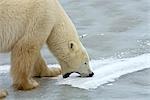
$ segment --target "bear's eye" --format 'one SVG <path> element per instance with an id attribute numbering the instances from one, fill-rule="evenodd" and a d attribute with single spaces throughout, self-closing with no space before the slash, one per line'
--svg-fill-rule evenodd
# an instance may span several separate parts
<path id="1" fill-rule="evenodd" d="M 73 43 L 71 43 L 70 46 L 71 50 L 73 47 Z"/>
<path id="2" fill-rule="evenodd" d="M 86 65 L 88 63 L 85 62 L 84 64 Z"/>

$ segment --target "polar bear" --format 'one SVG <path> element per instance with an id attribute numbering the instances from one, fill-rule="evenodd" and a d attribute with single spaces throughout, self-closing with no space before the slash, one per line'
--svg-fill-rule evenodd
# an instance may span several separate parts
<path id="1" fill-rule="evenodd" d="M 91 70 L 89 63 L 89 57 L 87 52 L 81 43 L 75 27 L 74 25 L 60 4 L 58 0 L 1 0 L 0 3 L 0 52 L 11 52 L 11 74 L 13 81 L 13 85 L 18 89 L 25 90 L 29 90 L 35 88 L 39 85 L 32 77 L 35 76 L 56 76 L 62 74 L 64 78 L 68 78 L 70 74 L 74 72 L 79 73 L 83 77 L 91 77 L 95 74 Z M 47 44 L 48 48 L 54 55 L 57 59 L 61 67 L 62 68 L 48 68 L 40 52 L 40 50 L 44 44 Z"/>

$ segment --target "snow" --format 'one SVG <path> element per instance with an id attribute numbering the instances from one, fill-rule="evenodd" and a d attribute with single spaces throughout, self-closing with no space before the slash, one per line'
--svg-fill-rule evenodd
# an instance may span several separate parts
<path id="1" fill-rule="evenodd" d="M 57 80 L 56 85 L 71 85 L 69 86 L 80 88 L 89 90 L 90 89 L 95 89 L 100 86 L 104 84 L 108 83 L 108 85 L 112 82 L 114 81 L 121 76 L 126 74 L 131 73 L 142 70 L 148 68 L 150 68 L 150 54 L 144 54 L 136 57 L 120 59 L 112 59 L 114 58 L 109 59 L 97 60 L 92 60 L 90 63 L 93 69 L 94 74 L 95 73 L 94 77 L 89 78 L 85 78 L 77 77 L 79 75 L 75 74 L 71 75 L 71 77 L 64 79 L 63 80 L 62 76 L 51 78 Z M 0 73 L 8 73 L 10 68 L 10 65 L 2 65 L 4 66 L 0 66 Z M 58 66 L 57 64 L 55 65 L 48 65 L 52 67 Z"/>
<path id="2" fill-rule="evenodd" d="M 137 56 L 137 57 L 121 59 L 113 59 L 99 60 L 95 60 L 91 61 L 91 65 L 93 68 L 95 74 L 94 77 L 90 78 L 86 78 L 72 77 L 66 79 L 62 79 L 60 78 L 57 83 L 57 84 L 62 85 L 71 85 L 71 86 L 80 88 L 85 89 L 95 89 L 99 86 L 107 83 L 115 81 L 116 78 L 118 78 L 123 75 L 134 72 L 142 70 L 148 68 L 150 68 L 150 54 L 142 54 L 144 55 Z"/>

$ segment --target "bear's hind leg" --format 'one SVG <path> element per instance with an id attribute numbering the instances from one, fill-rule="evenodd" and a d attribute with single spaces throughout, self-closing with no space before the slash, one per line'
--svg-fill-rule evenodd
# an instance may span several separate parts
<path id="1" fill-rule="evenodd" d="M 24 90 L 28 90 L 36 87 L 39 85 L 36 81 L 32 79 L 32 76 L 31 78 L 33 72 L 34 64 L 37 58 L 38 52 L 40 48 L 37 43 L 29 40 L 20 40 L 14 47 L 11 54 L 11 73 L 13 80 L 13 85 L 18 89 Z"/>
<path id="2" fill-rule="evenodd" d="M 38 77 L 53 77 L 57 76 L 61 74 L 61 68 L 57 67 L 53 67 L 49 68 L 45 62 L 42 56 L 41 57 L 41 53 L 40 52 L 34 66 L 34 72 L 33 76 Z"/>
<path id="3" fill-rule="evenodd" d="M 5 90 L 0 90 L 0 100 L 8 95 L 8 92 Z"/>

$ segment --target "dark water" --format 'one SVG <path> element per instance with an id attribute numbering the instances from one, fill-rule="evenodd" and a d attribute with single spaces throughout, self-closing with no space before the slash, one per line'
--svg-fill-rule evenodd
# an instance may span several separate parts
<path id="1" fill-rule="evenodd" d="M 114 57 L 119 58 L 128 58 L 147 53 L 150 53 L 150 1 L 148 0 L 60 0 L 66 11 L 71 18 L 75 24 L 80 36 L 81 36 L 81 40 L 84 45 L 87 49 L 91 58 L 94 59 L 102 59 Z M 15 98 L 14 100 L 18 99 L 29 98 L 35 99 L 56 100 L 116 100 L 150 100 L 150 69 L 145 69 L 145 70 L 127 75 L 123 76 L 111 85 L 105 85 L 101 86 L 95 90 L 88 91 L 76 88 L 73 88 L 69 86 L 55 86 L 51 80 L 45 79 L 38 79 L 41 83 L 41 87 L 31 92 L 13 92 L 12 88 L 9 88 L 10 84 L 10 80 L 4 81 L 5 85 L 1 85 L 1 87 L 5 87 L 9 89 L 10 93 L 9 99 Z M 55 59 L 49 52 L 45 46 L 42 50 L 44 56 L 48 63 L 58 63 Z M 9 54 L 0 54 L 0 65 L 9 64 L 10 62 L 9 58 Z M 2 76 L 0 79 L 1 81 L 7 77 L 9 79 L 7 74 Z"/>

